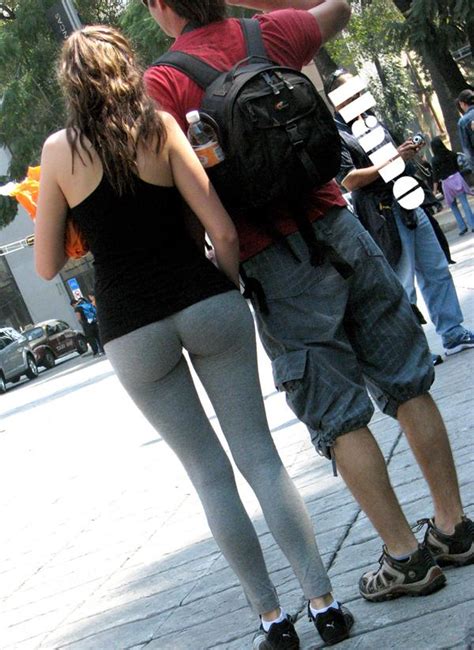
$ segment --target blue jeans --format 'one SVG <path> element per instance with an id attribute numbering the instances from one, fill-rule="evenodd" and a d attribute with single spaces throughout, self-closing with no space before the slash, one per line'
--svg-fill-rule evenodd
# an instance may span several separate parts
<path id="1" fill-rule="evenodd" d="M 415 275 L 430 315 L 431 320 L 445 345 L 464 332 L 462 325 L 463 316 L 455 288 L 446 259 L 427 216 L 421 208 L 416 209 L 417 227 L 412 230 L 408 229 L 401 220 L 399 210 L 395 204 L 394 212 L 402 244 L 402 254 L 396 267 L 395 271 L 405 290 L 411 303 L 416 305 Z"/>
<path id="2" fill-rule="evenodd" d="M 474 230 L 474 216 L 470 207 L 466 194 L 462 192 L 458 197 L 462 205 L 464 213 L 470 228 Z M 457 205 L 456 201 L 449 205 L 456 219 L 460 232 L 465 231 L 467 227 L 460 210 Z"/>

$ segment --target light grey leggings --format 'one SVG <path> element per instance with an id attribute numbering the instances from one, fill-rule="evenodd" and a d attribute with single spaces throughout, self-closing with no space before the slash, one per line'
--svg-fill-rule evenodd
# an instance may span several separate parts
<path id="1" fill-rule="evenodd" d="M 259 614 L 278 608 L 278 597 L 267 572 L 258 538 L 239 496 L 230 462 L 204 412 L 183 353 L 183 347 L 188 351 L 194 368 L 209 396 L 237 466 L 256 494 L 271 532 L 292 566 L 307 600 L 331 592 L 330 583 L 320 558 L 311 523 L 303 502 L 282 464 L 269 432 L 258 378 L 253 320 L 245 301 L 236 290 L 200 302 L 165 319 L 143 327 L 106 344 L 106 352 L 120 380 L 141 411 L 180 458 L 202 502 L 212 534 L 230 565 L 237 575 L 254 610 Z"/>

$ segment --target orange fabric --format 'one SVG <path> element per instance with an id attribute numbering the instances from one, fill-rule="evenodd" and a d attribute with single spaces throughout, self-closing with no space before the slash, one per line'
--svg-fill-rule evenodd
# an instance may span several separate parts
<path id="1" fill-rule="evenodd" d="M 66 223 L 65 244 L 65 250 L 66 254 L 69 258 L 78 259 L 84 256 L 88 253 L 89 249 L 80 232 L 79 232 L 70 218 L 68 218 Z"/>
<path id="2" fill-rule="evenodd" d="M 39 190 L 40 170 L 40 166 L 28 168 L 27 176 L 24 180 L 17 184 L 10 194 L 24 207 L 32 219 L 35 220 Z M 65 242 L 65 250 L 66 254 L 69 258 L 78 259 L 86 255 L 89 249 L 81 234 L 74 225 L 69 216 L 66 221 Z"/>
<path id="3" fill-rule="evenodd" d="M 27 176 L 24 180 L 17 184 L 10 194 L 12 196 L 22 205 L 34 221 L 36 214 L 37 202 L 39 190 L 39 182 L 40 166 L 37 167 L 29 167 Z"/>

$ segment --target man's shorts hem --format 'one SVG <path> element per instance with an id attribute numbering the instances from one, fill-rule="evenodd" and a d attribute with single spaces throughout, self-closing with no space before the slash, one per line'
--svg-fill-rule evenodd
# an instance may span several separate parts
<path id="1" fill-rule="evenodd" d="M 336 439 L 346 434 L 368 426 L 369 423 L 374 413 L 374 408 L 371 408 L 357 418 L 347 423 L 343 429 L 336 432 L 324 432 L 318 431 L 308 426 L 307 427 L 310 433 L 312 443 L 318 453 L 330 459 L 329 453 L 329 449 L 334 446 Z"/>

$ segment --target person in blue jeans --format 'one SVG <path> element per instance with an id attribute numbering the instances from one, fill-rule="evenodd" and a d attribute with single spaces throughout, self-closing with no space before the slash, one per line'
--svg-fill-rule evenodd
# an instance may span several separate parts
<path id="1" fill-rule="evenodd" d="M 435 327 L 437 334 L 441 336 L 446 355 L 452 355 L 465 349 L 474 347 L 474 334 L 461 325 L 464 319 L 447 261 L 425 212 L 420 207 L 415 210 L 416 228 L 408 229 L 401 217 L 401 212 L 398 205 L 394 202 L 394 213 L 402 244 L 402 251 L 400 259 L 394 269 L 408 296 L 411 304 L 416 304 L 415 276 L 431 319 Z"/>
<path id="2" fill-rule="evenodd" d="M 364 212 L 370 208 L 385 210 L 381 218 L 395 221 L 400 245 L 397 255 L 391 260 L 391 264 L 412 305 L 416 305 L 415 277 L 418 283 L 429 313 L 430 318 L 441 338 L 446 355 L 451 355 L 474 346 L 474 333 L 462 326 L 464 319 L 447 261 L 424 209 L 404 210 L 393 197 L 392 182 L 386 184 L 379 175 L 380 165 L 374 165 L 342 119 L 336 119 L 343 146 L 342 161 L 338 180 L 352 195 L 355 210 L 364 223 Z M 398 147 L 398 154 L 406 161 L 413 159 L 420 147 L 407 140 Z M 351 73 L 344 71 L 325 86 L 327 93 L 352 79 Z M 384 144 L 392 139 L 387 130 Z M 439 363 L 437 355 L 433 355 L 433 363 Z"/>
<path id="3" fill-rule="evenodd" d="M 462 115 L 458 122 L 458 132 L 463 151 L 469 159 L 471 169 L 474 170 L 474 92 L 470 89 L 464 89 L 459 95 L 457 99 L 457 106 Z"/>
<path id="4" fill-rule="evenodd" d="M 458 157 L 454 152 L 447 148 L 440 137 L 436 135 L 431 142 L 431 147 L 433 154 L 432 165 L 435 190 L 440 182 L 443 194 L 447 204 L 451 209 L 456 219 L 459 229 L 459 235 L 461 236 L 467 233 L 468 228 L 460 211 L 455 200 L 459 199 L 463 208 L 464 214 L 470 228 L 474 233 L 474 217 L 467 198 L 467 194 L 474 194 L 465 181 L 460 172 L 458 161 Z"/>

